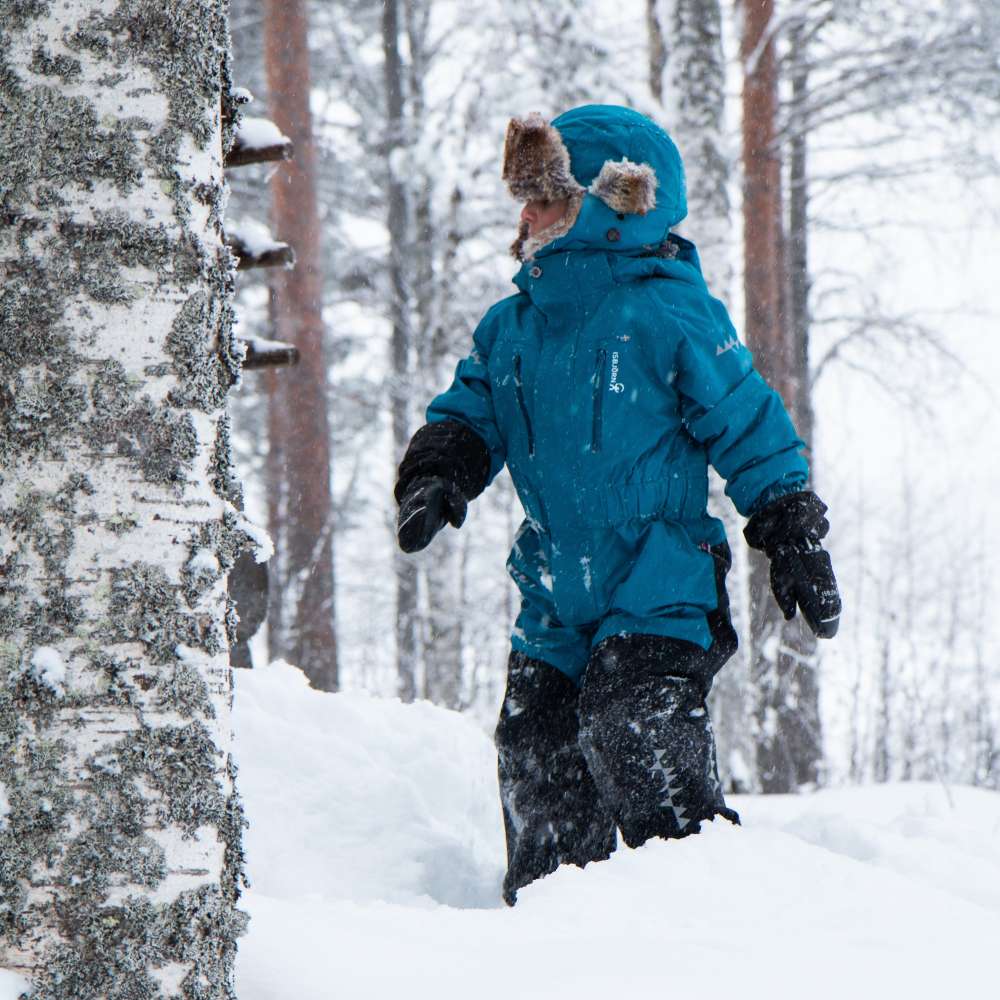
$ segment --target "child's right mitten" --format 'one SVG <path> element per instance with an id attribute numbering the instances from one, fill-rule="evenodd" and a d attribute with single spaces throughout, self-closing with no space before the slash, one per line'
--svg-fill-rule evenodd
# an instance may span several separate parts
<path id="1" fill-rule="evenodd" d="M 416 480 L 409 485 L 401 500 L 397 520 L 397 538 L 401 549 L 408 554 L 424 549 L 440 529 L 448 522 L 458 529 L 464 522 L 467 510 L 467 501 L 455 484 L 438 477 L 429 477 Z"/>
<path id="2" fill-rule="evenodd" d="M 841 601 L 829 554 L 822 548 L 821 540 L 829 530 L 825 505 L 812 491 L 803 491 L 780 497 L 752 515 L 743 533 L 750 547 L 763 550 L 771 561 L 770 580 L 775 599 L 787 620 L 794 618 L 798 606 L 810 628 L 819 638 L 831 638 L 837 633 L 841 611 Z"/>
<path id="3" fill-rule="evenodd" d="M 460 528 L 465 519 L 468 502 L 480 494 L 489 481 L 491 462 L 489 450 L 480 436 L 470 428 L 454 419 L 426 424 L 415 433 L 400 464 L 394 494 L 399 506 L 397 522 L 397 538 L 402 551 L 411 553 L 424 549 L 446 522 Z"/>

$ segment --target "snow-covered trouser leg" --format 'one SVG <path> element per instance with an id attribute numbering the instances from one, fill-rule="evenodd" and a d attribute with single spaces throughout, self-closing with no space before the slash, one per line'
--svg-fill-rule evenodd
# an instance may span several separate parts
<path id="1" fill-rule="evenodd" d="M 499 781 L 507 844 L 508 868 L 503 886 L 503 896 L 508 905 L 514 905 L 518 889 L 555 870 L 561 864 L 585 865 L 590 861 L 607 859 L 616 846 L 615 822 L 601 800 L 578 745 L 577 686 L 555 667 L 515 651 L 510 655 L 506 692 L 495 737 L 498 751 Z"/>
<path id="2" fill-rule="evenodd" d="M 713 732 L 705 701 L 714 665 L 705 659 L 711 652 L 681 640 L 651 635 L 612 635 L 596 647 L 586 671 L 579 704 L 580 744 L 600 794 L 611 811 L 627 845 L 637 847 L 652 837 L 680 838 L 700 831 L 700 821 L 720 815 L 738 824 L 738 814 L 726 807 L 718 775 Z"/>

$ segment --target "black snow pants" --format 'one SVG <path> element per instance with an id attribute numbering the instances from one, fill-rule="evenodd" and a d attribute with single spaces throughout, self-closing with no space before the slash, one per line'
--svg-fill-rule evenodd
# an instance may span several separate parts
<path id="1" fill-rule="evenodd" d="M 738 814 L 726 807 L 718 775 L 714 737 L 705 701 L 714 675 L 737 649 L 723 587 L 718 610 L 708 617 L 714 640 L 708 651 L 682 640 L 650 635 L 614 635 L 594 647 L 580 687 L 553 666 L 515 651 L 510 654 L 506 691 L 496 732 L 500 790 L 507 843 L 508 867 L 503 887 L 504 901 L 514 906 L 517 890 L 566 863 L 584 867 L 590 861 L 607 859 L 615 848 L 618 829 L 627 845 L 635 848 L 653 837 L 673 839 L 699 832 L 701 821 L 720 815 L 738 824 Z"/>

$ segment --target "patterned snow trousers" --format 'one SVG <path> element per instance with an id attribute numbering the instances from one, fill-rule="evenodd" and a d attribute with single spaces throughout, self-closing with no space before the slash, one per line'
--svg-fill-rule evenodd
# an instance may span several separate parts
<path id="1" fill-rule="evenodd" d="M 673 839 L 699 832 L 701 821 L 720 815 L 738 824 L 738 814 L 726 807 L 718 775 L 714 737 L 705 700 L 715 671 L 735 652 L 735 636 L 726 616 L 728 631 L 722 630 L 708 651 L 682 640 L 650 635 L 614 635 L 594 647 L 580 687 L 553 666 L 514 650 L 509 659 L 507 687 L 496 732 L 500 790 L 507 843 L 508 867 L 503 887 L 504 901 L 514 906 L 518 889 L 566 864 L 583 865 L 608 858 L 615 848 L 618 830 L 628 847 L 636 847 L 653 837 Z"/>

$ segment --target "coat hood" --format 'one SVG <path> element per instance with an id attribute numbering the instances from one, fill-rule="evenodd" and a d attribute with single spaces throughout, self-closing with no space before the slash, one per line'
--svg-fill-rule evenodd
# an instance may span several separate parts
<path id="1" fill-rule="evenodd" d="M 629 108 L 609 105 L 587 105 L 564 113 L 548 124 L 537 114 L 509 122 L 504 153 L 503 177 L 512 195 L 519 200 L 569 198 L 570 205 L 565 217 L 531 238 L 522 233 L 511 249 L 520 260 L 544 255 L 558 250 L 589 249 L 636 251 L 654 249 L 664 241 L 670 228 L 683 219 L 687 212 L 683 168 L 680 154 L 668 134 L 649 118 Z"/>

